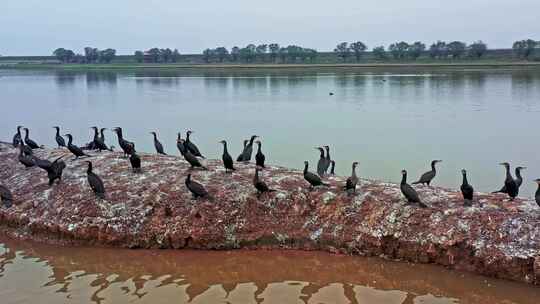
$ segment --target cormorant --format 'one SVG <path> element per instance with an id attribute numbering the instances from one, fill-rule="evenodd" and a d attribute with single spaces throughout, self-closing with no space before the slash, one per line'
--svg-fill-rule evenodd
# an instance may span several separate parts
<path id="1" fill-rule="evenodd" d="M 250 139 L 248 144 L 246 145 L 245 146 L 241 154 L 238 156 L 237 161 L 242 162 L 248 162 L 251 160 L 253 147 L 254 140 L 259 136 L 256 135 L 252 135 Z"/>
<path id="2" fill-rule="evenodd" d="M 335 94 L 333 92 L 329 92 L 329 95 L 332 96 Z"/>
<path id="3" fill-rule="evenodd" d="M 223 144 L 223 152 L 222 156 L 223 164 L 225 168 L 225 172 L 227 173 L 230 172 L 237 170 L 234 168 L 233 160 L 231 156 L 228 152 L 227 147 L 227 142 L 224 140 L 223 140 L 219 142 Z"/>
<path id="4" fill-rule="evenodd" d="M 121 127 L 117 127 L 112 130 L 117 133 L 118 141 L 119 145 L 123 151 L 124 153 L 124 157 L 126 157 L 134 152 L 136 152 L 134 143 L 126 140 L 123 137 L 123 132 Z"/>
<path id="5" fill-rule="evenodd" d="M 23 154 L 27 156 L 33 156 L 33 150 L 28 146 L 24 144 L 25 143 L 21 141 L 19 145 L 20 148 L 22 148 Z"/>
<path id="6" fill-rule="evenodd" d="M 435 165 L 440 162 L 442 162 L 442 160 L 434 160 L 431 162 L 431 166 L 432 170 L 427 172 L 423 174 L 422 175 L 418 181 L 411 183 L 414 184 L 427 184 L 429 187 L 432 180 L 433 180 L 436 175 L 436 169 Z"/>
<path id="7" fill-rule="evenodd" d="M 335 175 L 335 170 L 334 172 L 335 168 L 335 161 L 333 160 L 331 160 L 331 162 L 330 175 Z"/>
<path id="8" fill-rule="evenodd" d="M 257 152 L 255 156 L 256 164 L 256 166 L 261 166 L 259 167 L 265 168 L 265 164 L 264 166 L 265 160 L 265 155 L 262 153 L 261 148 L 262 144 L 261 141 L 257 140 L 256 143 L 258 145 Z"/>
<path id="9" fill-rule="evenodd" d="M 87 179 L 90 186 L 96 196 L 102 199 L 105 199 L 105 190 L 103 182 L 99 176 L 95 174 L 92 170 L 92 162 L 88 161 L 87 160 L 88 165 L 87 172 Z"/>
<path id="10" fill-rule="evenodd" d="M 52 128 L 56 129 L 56 132 L 55 139 L 57 143 L 59 149 L 61 147 L 66 147 L 66 144 L 64 139 L 60 134 L 60 127 L 56 126 Z"/>
<path id="11" fill-rule="evenodd" d="M 2 185 L 0 185 L 0 200 L 6 208 L 10 208 L 13 204 L 13 197 L 9 189 L 6 187 Z"/>
<path id="12" fill-rule="evenodd" d="M 109 150 L 104 141 L 104 137 L 103 132 L 106 128 L 102 128 L 101 130 L 102 136 L 100 136 L 98 130 L 99 130 L 97 126 L 95 126 L 90 128 L 94 130 L 93 144 L 93 148 L 99 150 L 99 152 L 103 151 L 104 150 Z"/>
<path id="13" fill-rule="evenodd" d="M 181 133 L 178 133 L 177 142 L 177 147 L 181 155 L 184 156 L 184 155 L 187 150 L 185 146 L 185 140 L 181 139 Z"/>
<path id="14" fill-rule="evenodd" d="M 65 134 L 64 137 L 65 135 L 68 139 L 68 143 L 67 145 L 68 149 L 71 153 L 75 155 L 75 159 L 79 159 L 78 158 L 83 156 L 90 157 L 90 155 L 86 154 L 81 148 L 77 146 L 72 143 L 73 139 L 72 135 L 70 134 Z"/>
<path id="15" fill-rule="evenodd" d="M 328 186 L 330 186 L 329 185 L 322 182 L 321 178 L 317 175 L 313 173 L 308 171 L 308 167 L 309 165 L 308 161 L 305 161 L 304 164 L 305 165 L 303 173 L 304 177 L 304 178 L 310 185 L 310 189 L 311 189 L 316 186 L 322 186 L 320 185 Z"/>
<path id="16" fill-rule="evenodd" d="M 200 152 L 196 145 L 190 140 L 190 135 L 195 132 L 191 130 L 188 130 L 186 133 L 186 139 L 184 143 L 184 145 L 188 151 L 189 151 L 195 156 L 204 158 L 204 157 Z"/>
<path id="17" fill-rule="evenodd" d="M 467 206 L 471 206 L 472 204 L 473 197 L 474 191 L 473 187 L 468 183 L 467 177 L 467 173 L 465 169 L 461 170 L 463 177 L 463 181 L 461 186 L 461 190 L 464 200 L 464 205 Z"/>
<path id="18" fill-rule="evenodd" d="M 21 131 L 19 130 L 24 127 L 22 126 L 17 126 L 17 130 L 16 134 L 13 137 L 12 143 L 14 147 L 18 147 L 18 145 L 22 143 Z"/>
<path id="19" fill-rule="evenodd" d="M 129 158 L 132 169 L 134 173 L 140 173 L 141 171 L 141 160 L 139 156 L 138 156 L 136 152 L 133 152 L 130 156 Z"/>
<path id="20" fill-rule="evenodd" d="M 512 178 L 510 171 L 510 164 L 508 162 L 504 162 L 499 164 L 504 166 L 506 171 L 506 176 L 504 184 L 504 186 L 501 190 L 501 192 L 503 191 L 510 196 L 510 199 L 513 200 L 517 196 L 519 192 L 519 188 L 516 181 Z"/>
<path id="21" fill-rule="evenodd" d="M 539 207 L 540 207 L 540 178 L 538 179 L 537 179 L 534 181 L 538 184 L 538 188 L 535 194 L 535 200 Z"/>
<path id="22" fill-rule="evenodd" d="M 24 127 L 25 133 L 24 143 L 32 149 L 37 149 L 41 147 L 34 141 L 29 138 L 29 129 Z"/>
<path id="23" fill-rule="evenodd" d="M 414 189 L 408 184 L 407 183 L 407 173 L 406 169 L 401 171 L 402 175 L 402 178 L 400 186 L 401 191 L 409 203 L 418 203 L 420 207 L 425 208 L 428 206 L 423 203 L 422 203 L 415 189 Z"/>
<path id="24" fill-rule="evenodd" d="M 35 166 L 34 158 L 30 154 L 29 156 L 25 155 L 24 150 L 25 145 L 24 144 L 22 141 L 19 146 L 20 152 L 18 158 L 19 162 L 25 166 L 27 168 L 29 168 Z"/>
<path id="25" fill-rule="evenodd" d="M 325 150 L 321 147 L 314 148 L 320 151 L 320 157 L 317 166 L 317 174 L 321 177 L 323 177 L 325 172 L 326 160 L 324 151 Z"/>
<path id="26" fill-rule="evenodd" d="M 198 167 L 202 168 L 207 170 L 207 168 L 201 163 L 199 159 L 188 150 L 186 148 L 186 151 L 184 155 L 185 160 L 191 165 L 191 168 Z"/>
<path id="27" fill-rule="evenodd" d="M 149 133 L 153 135 L 154 146 L 158 154 L 167 155 L 164 151 L 163 145 L 161 143 L 157 138 L 157 136 L 156 132 L 151 132 Z"/>
<path id="28" fill-rule="evenodd" d="M 326 159 L 324 171 L 324 174 L 326 174 L 330 166 L 331 161 L 330 152 L 330 147 L 327 145 L 324 146 L 324 147 L 326 151 Z"/>
<path id="29" fill-rule="evenodd" d="M 186 186 L 188 189 L 192 194 L 194 199 L 198 198 L 199 197 L 204 198 L 208 198 L 209 194 L 202 184 L 199 183 L 191 179 L 191 174 L 188 174 L 188 175 L 185 181 Z"/>
<path id="30" fill-rule="evenodd" d="M 514 179 L 519 190 L 520 187 L 523 181 L 523 179 L 521 175 L 521 170 L 526 169 L 526 167 L 517 166 L 515 169 L 516 178 Z M 493 193 L 507 193 L 506 186 L 503 186 L 500 190 L 496 191 L 491 192 Z"/>
<path id="31" fill-rule="evenodd" d="M 277 190 L 270 189 L 264 181 L 260 180 L 259 175 L 259 171 L 263 170 L 262 169 L 260 166 L 256 166 L 255 170 L 255 174 L 253 180 L 253 184 L 255 188 L 256 188 L 258 192 L 257 196 L 259 199 L 261 195 L 266 192 L 273 192 Z"/>
<path id="32" fill-rule="evenodd" d="M 54 181 L 58 179 L 60 181 L 62 176 L 63 170 L 66 166 L 65 162 L 61 160 L 64 156 L 60 156 L 51 163 L 50 161 L 36 158 L 35 159 L 37 166 L 46 171 L 49 179 L 49 186 L 53 185 Z"/>
<path id="33" fill-rule="evenodd" d="M 354 193 L 356 193 L 356 187 L 358 182 L 358 178 L 356 174 L 356 168 L 358 164 L 358 162 L 353 162 L 352 165 L 352 171 L 351 175 L 346 181 L 345 190 L 350 193 L 352 189 L 353 194 Z"/>

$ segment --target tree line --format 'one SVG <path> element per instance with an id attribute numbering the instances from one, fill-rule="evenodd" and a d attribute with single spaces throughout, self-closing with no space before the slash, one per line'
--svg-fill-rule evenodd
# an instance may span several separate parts
<path id="1" fill-rule="evenodd" d="M 291 45 L 283 47 L 276 43 L 272 43 L 270 44 L 263 44 L 257 45 L 253 44 L 249 44 L 245 47 L 241 48 L 237 46 L 232 47 L 230 51 L 224 47 L 218 47 L 214 49 L 205 49 L 202 53 L 203 59 L 206 63 L 215 62 L 219 62 L 221 63 L 226 61 L 233 62 L 241 62 L 250 63 L 255 61 L 277 63 L 278 61 L 282 63 L 314 62 L 317 57 L 318 52 L 314 49 L 301 47 L 296 45 Z"/>
<path id="2" fill-rule="evenodd" d="M 79 53 L 76 54 L 73 50 L 62 48 L 58 48 L 53 51 L 53 55 L 62 63 L 82 63 L 80 64 L 89 63 L 110 63 L 116 56 L 116 50 L 111 48 L 100 50 L 96 48 L 89 47 L 85 47 L 83 51 L 84 51 L 84 55 Z"/>
<path id="3" fill-rule="evenodd" d="M 135 51 L 134 55 L 135 59 L 138 63 L 146 62 L 155 63 L 174 63 L 178 62 L 180 58 L 180 52 L 176 49 L 172 50 L 169 48 L 164 49 L 156 48 L 152 48 L 144 52 L 142 51 Z"/>

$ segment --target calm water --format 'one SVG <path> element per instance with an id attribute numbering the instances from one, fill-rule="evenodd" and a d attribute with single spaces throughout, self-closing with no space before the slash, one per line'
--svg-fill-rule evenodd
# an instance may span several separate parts
<path id="1" fill-rule="evenodd" d="M 523 284 L 484 278 L 468 274 L 448 271 L 441 267 L 384 261 L 374 258 L 364 258 L 334 255 L 323 253 L 287 251 L 235 251 L 229 252 L 159 251 L 82 248 L 64 248 L 0 239 L 0 296 L 2 304 L 21 303 L 241 303 L 274 303 L 278 304 L 301 303 L 419 304 L 480 303 L 492 304 L 503 303 L 538 303 L 540 289 Z"/>

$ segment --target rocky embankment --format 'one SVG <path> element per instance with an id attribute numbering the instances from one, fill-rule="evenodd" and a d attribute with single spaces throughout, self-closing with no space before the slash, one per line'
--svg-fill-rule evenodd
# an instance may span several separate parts
<path id="1" fill-rule="evenodd" d="M 261 176 L 276 192 L 264 194 L 259 200 L 252 185 L 254 164 L 237 164 L 235 174 L 226 174 L 219 161 L 209 160 L 209 170 L 192 170 L 193 178 L 205 185 L 212 196 L 212 200 L 194 200 L 183 183 L 190 166 L 180 157 L 142 154 L 143 172 L 139 174 L 132 173 L 127 160 L 118 152 L 91 153 L 95 171 L 104 181 L 107 193 L 105 200 L 97 199 L 87 184 L 85 159 L 74 160 L 66 149 L 36 149 L 38 157 L 52 159 L 65 154 L 67 166 L 60 184 L 49 187 L 46 172 L 36 167 L 25 169 L 17 160 L 18 151 L 6 144 L 0 144 L 0 182 L 12 191 L 15 204 L 10 208 L 0 207 L 0 224 L 4 232 L 12 237 L 62 244 L 92 245 L 137 248 L 185 248 L 208 249 L 259 248 L 284 248 L 308 250 L 322 250 L 339 253 L 376 256 L 422 263 L 434 263 L 461 270 L 540 285 L 540 210 L 534 202 L 521 200 L 510 202 L 504 196 L 478 193 L 472 207 L 463 207 L 460 191 L 433 187 L 416 186 L 422 200 L 430 207 L 426 209 L 406 205 L 397 184 L 361 179 L 358 194 L 351 197 L 341 190 L 345 177 L 332 177 L 328 179 L 331 186 L 309 191 L 301 171 L 269 166 Z"/>

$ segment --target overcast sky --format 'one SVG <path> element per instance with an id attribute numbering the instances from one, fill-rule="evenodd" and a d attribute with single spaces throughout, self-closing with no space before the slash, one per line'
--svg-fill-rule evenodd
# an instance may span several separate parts
<path id="1" fill-rule="evenodd" d="M 135 50 L 156 47 L 178 48 L 181 53 L 199 53 L 203 48 L 265 43 L 296 44 L 322 51 L 331 50 L 340 41 L 363 41 L 371 48 L 378 45 L 386 45 L 398 40 L 432 42 L 436 40 L 461 40 L 469 43 L 476 40 L 483 40 L 490 47 L 510 47 L 513 40 L 529 38 L 540 40 L 540 0 L 346 0 L 328 1 L 306 0 L 206 0 L 86 0 L 0 0 L 0 55 L 48 55 L 57 47 L 69 48 L 79 52 L 86 46 L 102 48 L 113 47 L 120 54 L 131 54 Z"/>

